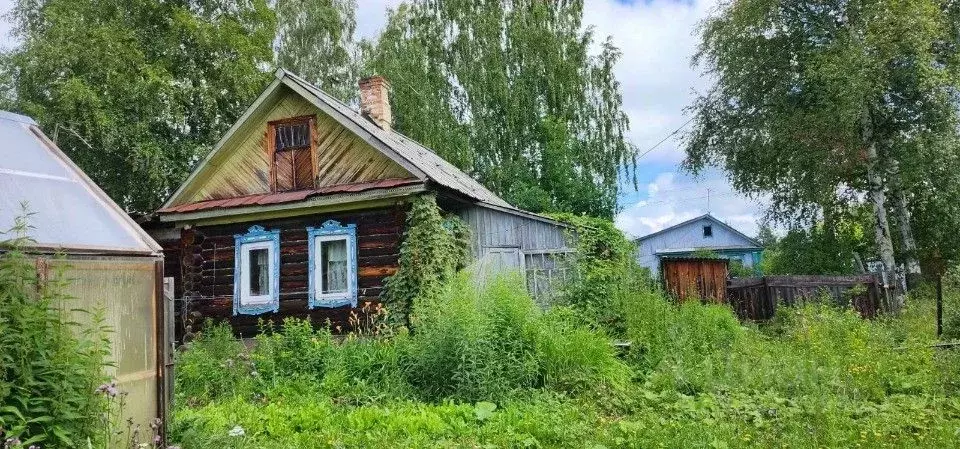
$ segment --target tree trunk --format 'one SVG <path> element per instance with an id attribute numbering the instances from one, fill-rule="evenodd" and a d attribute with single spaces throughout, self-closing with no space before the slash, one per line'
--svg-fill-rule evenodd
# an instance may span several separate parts
<path id="1" fill-rule="evenodd" d="M 891 163 L 893 170 L 895 192 L 894 195 L 894 212 L 899 229 L 903 262 L 905 267 L 906 283 L 906 288 L 913 288 L 920 280 L 921 274 L 921 269 L 919 261 L 916 241 L 913 234 L 908 200 L 906 192 L 904 188 L 899 168 L 899 164 L 897 160 L 892 160 Z"/>
<path id="2" fill-rule="evenodd" d="M 908 206 L 908 202 L 905 192 L 901 190 L 896 196 L 896 212 L 900 230 L 907 283 L 910 288 L 914 287 L 919 281 L 922 273 L 917 253 L 917 245 L 912 231 L 911 218 Z"/>
<path id="3" fill-rule="evenodd" d="M 874 211 L 874 236 L 882 264 L 885 281 L 885 285 L 890 295 L 892 312 L 899 312 L 903 305 L 903 293 L 897 272 L 892 241 L 886 209 L 886 197 L 882 175 L 879 165 L 880 161 L 876 144 L 873 134 L 873 125 L 869 113 L 865 110 L 861 117 L 862 133 L 862 138 L 866 148 L 866 152 L 868 191 L 868 197 Z"/>

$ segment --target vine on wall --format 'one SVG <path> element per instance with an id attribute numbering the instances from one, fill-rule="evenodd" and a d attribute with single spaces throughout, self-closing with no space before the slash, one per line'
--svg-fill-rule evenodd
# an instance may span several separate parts
<path id="1" fill-rule="evenodd" d="M 567 286 L 558 299 L 559 303 L 571 306 L 592 324 L 616 334 L 623 331 L 620 300 L 625 297 L 624 293 L 648 288 L 649 273 L 639 266 L 636 259 L 636 245 L 625 236 L 610 220 L 566 213 L 549 215 L 554 219 L 571 225 L 576 235 L 576 281 Z"/>
<path id="2" fill-rule="evenodd" d="M 410 315 L 414 301 L 437 296 L 445 283 L 459 269 L 464 267 L 469 257 L 469 238 L 470 232 L 466 225 L 455 215 L 444 215 L 438 206 L 434 195 L 421 195 L 414 199 L 406 219 L 406 227 L 400 249 L 399 266 L 398 270 L 394 275 L 387 279 L 382 299 L 390 313 L 391 324 L 410 326 Z"/>

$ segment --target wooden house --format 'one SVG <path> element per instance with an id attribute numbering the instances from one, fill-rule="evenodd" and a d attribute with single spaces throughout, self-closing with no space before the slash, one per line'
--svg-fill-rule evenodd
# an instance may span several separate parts
<path id="1" fill-rule="evenodd" d="M 638 262 L 655 274 L 661 272 L 662 260 L 668 258 L 684 258 L 696 256 L 698 252 L 710 251 L 720 257 L 741 262 L 744 267 L 751 268 L 759 264 L 763 247 L 760 243 L 710 214 L 705 214 L 636 239 L 638 250 Z"/>
<path id="2" fill-rule="evenodd" d="M 274 80 L 228 131 L 157 213 L 162 226 L 150 226 L 150 231 L 163 246 L 168 260 L 166 276 L 173 278 L 175 294 L 187 304 L 184 315 L 228 319 L 240 335 L 255 334 L 257 321 L 292 316 L 345 325 L 350 310 L 379 300 L 386 278 L 396 272 L 409 202 L 418 195 L 433 194 L 443 210 L 459 215 L 472 231 L 472 253 L 479 266 L 486 270 L 514 269 L 528 273 L 528 282 L 554 279 L 558 256 L 571 251 L 567 227 L 556 221 L 515 208 L 463 172 L 423 146 L 392 129 L 388 82 L 378 75 L 360 81 L 360 113 L 297 76 L 280 69 Z"/>
<path id="3" fill-rule="evenodd" d="M 64 311 L 63 321 L 91 324 L 89 312 L 101 311 L 105 325 L 113 330 L 107 336 L 110 342 L 108 375 L 116 380 L 118 389 L 128 396 L 122 417 L 146 428 L 154 419 L 167 417 L 168 394 L 173 384 L 166 367 L 170 361 L 166 343 L 166 315 L 162 295 L 163 261 L 161 247 L 72 162 L 40 129 L 32 118 L 7 112 L 0 112 L 0 229 L 4 232 L 12 228 L 20 217 L 26 217 L 29 225 L 25 235 L 31 240 L 22 250 L 34 259 L 38 280 L 43 281 L 60 274 L 67 280 L 63 302 L 57 305 Z M 0 234 L 0 241 L 17 236 Z"/>

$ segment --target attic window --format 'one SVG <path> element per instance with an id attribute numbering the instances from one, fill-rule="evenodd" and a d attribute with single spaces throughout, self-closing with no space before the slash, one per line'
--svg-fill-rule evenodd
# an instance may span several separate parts
<path id="1" fill-rule="evenodd" d="M 308 116 L 270 122 L 268 130 L 268 140 L 273 161 L 273 165 L 271 174 L 274 191 L 280 192 L 284 191 L 310 189 L 314 187 L 314 172 L 315 148 L 313 134 L 314 117 Z"/>
<path id="2" fill-rule="evenodd" d="M 276 151 L 283 151 L 299 149 L 309 149 L 310 145 L 310 130 L 309 121 L 305 120 L 296 122 L 275 125 L 275 147 Z"/>
<path id="3" fill-rule="evenodd" d="M 703 228 L 703 237 L 712 237 L 712 225 L 704 225 Z"/>

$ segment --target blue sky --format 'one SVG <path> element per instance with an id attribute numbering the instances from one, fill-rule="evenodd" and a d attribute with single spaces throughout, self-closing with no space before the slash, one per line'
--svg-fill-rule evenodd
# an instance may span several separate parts
<path id="1" fill-rule="evenodd" d="M 630 141 L 642 151 L 651 147 L 682 125 L 690 117 L 683 113 L 694 97 L 709 86 L 709 82 L 690 66 L 690 58 L 696 48 L 695 26 L 716 7 L 717 0 L 585 0 L 584 22 L 594 27 L 597 43 L 610 35 L 624 54 L 615 74 L 622 85 L 625 110 L 631 121 Z M 632 184 L 626 184 L 619 201 L 623 210 L 616 218 L 617 227 L 637 237 L 708 212 L 707 199 L 709 189 L 709 212 L 749 235 L 755 234 L 762 205 L 733 193 L 722 172 L 714 170 L 695 180 L 679 170 L 679 162 L 684 158 L 679 139 L 671 138 L 640 160 L 637 170 L 639 189 L 634 192 Z M 400 0 L 358 0 L 358 35 L 368 38 L 375 37 L 386 21 L 386 9 L 398 5 Z M 9 23 L 0 22 L 1 43 L 10 46 Z M 0 12 L 8 12 L 14 0 L 0 0 Z"/>

